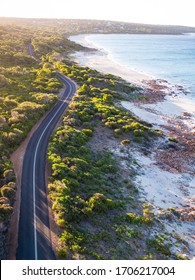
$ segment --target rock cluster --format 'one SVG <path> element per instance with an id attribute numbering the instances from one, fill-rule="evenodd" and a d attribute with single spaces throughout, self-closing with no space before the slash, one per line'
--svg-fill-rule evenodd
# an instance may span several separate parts
<path id="1" fill-rule="evenodd" d="M 178 214 L 179 213 L 182 220 L 188 222 L 195 222 L 195 206 L 191 206 L 191 207 L 182 208 L 177 210 Z"/>

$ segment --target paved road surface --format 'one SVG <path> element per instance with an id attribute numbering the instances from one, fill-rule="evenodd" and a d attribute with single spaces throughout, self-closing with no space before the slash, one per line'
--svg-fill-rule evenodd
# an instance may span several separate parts
<path id="1" fill-rule="evenodd" d="M 18 246 L 16 255 L 16 259 L 21 260 L 53 260 L 55 257 L 51 245 L 49 223 L 48 206 L 47 201 L 45 177 L 45 172 L 47 148 L 49 139 L 58 122 L 68 105 L 68 104 L 76 90 L 76 86 L 71 80 L 60 74 L 57 74 L 66 86 L 66 89 L 62 98 L 47 115 L 41 123 L 37 130 L 34 133 L 27 147 L 24 158 L 22 174 L 21 193 L 21 198 L 18 240 Z"/>

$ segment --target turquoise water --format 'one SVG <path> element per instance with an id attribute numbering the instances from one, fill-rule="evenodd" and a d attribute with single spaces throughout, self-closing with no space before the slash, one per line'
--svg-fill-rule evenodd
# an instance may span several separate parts
<path id="1" fill-rule="evenodd" d="M 86 35 L 85 39 L 99 48 L 104 50 L 108 54 L 109 58 L 120 64 L 133 69 L 150 74 L 156 78 L 165 79 L 171 83 L 183 86 L 190 94 L 190 98 L 192 98 L 195 103 L 195 34 L 177 35 L 141 35 L 111 34 L 101 35 Z"/>

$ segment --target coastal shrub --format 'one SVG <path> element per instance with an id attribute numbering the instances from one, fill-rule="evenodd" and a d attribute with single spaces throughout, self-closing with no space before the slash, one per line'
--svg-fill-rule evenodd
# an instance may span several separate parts
<path id="1" fill-rule="evenodd" d="M 77 92 L 79 95 L 82 94 L 80 95 L 84 94 L 88 94 L 90 92 L 90 88 L 87 84 L 83 84 L 77 91 Z"/>
<path id="2" fill-rule="evenodd" d="M 59 219 L 58 218 L 57 223 L 59 226 L 59 227 L 64 228 L 66 223 L 65 224 L 65 220 L 63 219 Z"/>
<path id="3" fill-rule="evenodd" d="M 119 128 L 115 129 L 114 130 L 114 136 L 117 137 L 115 138 L 120 137 L 118 136 L 122 134 L 122 130 Z"/>
<path id="4" fill-rule="evenodd" d="M 179 260 L 189 260 L 189 258 L 185 255 L 179 254 L 175 254 L 176 258 Z"/>
<path id="5" fill-rule="evenodd" d="M 130 144 L 131 141 L 127 139 L 121 141 L 121 145 L 126 145 Z"/>
<path id="6" fill-rule="evenodd" d="M 6 197 L 0 197 L 0 204 L 8 204 L 9 205 L 10 204 L 10 200 Z"/>
<path id="7" fill-rule="evenodd" d="M 118 126 L 117 122 L 111 121 L 107 121 L 106 123 L 105 121 L 105 126 L 109 128 L 116 129 L 118 128 Z"/>
<path id="8" fill-rule="evenodd" d="M 116 166 L 115 166 L 111 164 L 103 164 L 101 167 L 101 171 L 104 173 L 116 173 L 117 171 L 117 170 Z"/>
<path id="9" fill-rule="evenodd" d="M 128 125 L 124 125 L 122 126 L 123 132 L 128 132 L 132 130 L 132 129 L 131 125 L 127 124 Z"/>
<path id="10" fill-rule="evenodd" d="M 83 211 L 87 204 L 83 199 L 78 196 L 74 197 L 70 196 L 66 196 L 61 199 L 60 204 L 64 205 L 63 206 L 64 211 L 64 217 L 67 222 L 77 222 L 81 221 L 84 217 L 85 216 Z"/>
<path id="11" fill-rule="evenodd" d="M 125 125 L 125 120 L 120 118 L 118 120 L 117 118 L 117 123 L 121 125 L 121 127 L 124 123 Z"/>
<path id="12" fill-rule="evenodd" d="M 139 137 L 144 136 L 144 131 L 141 129 L 135 129 L 133 132 L 133 133 L 135 137 Z"/>
<path id="13" fill-rule="evenodd" d="M 114 205 L 113 201 L 110 199 L 106 198 L 106 196 L 100 193 L 96 193 L 89 199 L 88 203 L 89 207 L 93 210 L 92 211 L 99 213 L 105 212 L 113 207 Z"/>
<path id="14" fill-rule="evenodd" d="M 6 97 L 4 100 L 4 105 L 6 108 L 7 109 L 11 109 L 15 107 L 17 107 L 18 103 L 17 101 L 9 99 L 9 97 Z"/>
<path id="15" fill-rule="evenodd" d="M 1 195 L 2 197 L 6 197 L 10 199 L 12 199 L 13 198 L 15 194 L 15 190 L 11 187 L 7 186 L 9 185 L 5 185 L 0 189 L 1 191 Z"/>
<path id="16" fill-rule="evenodd" d="M 160 238 L 155 238 L 157 239 L 148 239 L 147 242 L 147 246 L 152 249 L 157 251 L 158 252 L 159 252 L 166 256 L 170 256 L 171 254 L 171 252 L 167 245 L 165 247 L 165 245 Z"/>
<path id="17" fill-rule="evenodd" d="M 144 208 L 146 209 L 143 209 L 143 216 L 149 219 L 153 218 L 154 217 L 154 213 L 148 208 Z"/>
<path id="18" fill-rule="evenodd" d="M 84 128 L 86 129 L 82 129 L 82 132 L 89 137 L 92 137 L 93 135 L 93 131 L 90 129 Z"/>
<path id="19" fill-rule="evenodd" d="M 170 136 L 169 141 L 174 142 L 179 142 L 175 139 L 177 138 L 171 137 Z"/>
<path id="20" fill-rule="evenodd" d="M 111 103 L 113 99 L 113 96 L 110 94 L 104 94 L 103 97 L 103 101 L 107 103 Z"/>
<path id="21" fill-rule="evenodd" d="M 6 183 L 12 181 L 14 181 L 15 177 L 14 171 L 12 169 L 8 169 L 4 171 L 3 175 L 5 179 Z"/>
<path id="22" fill-rule="evenodd" d="M 6 204 L 0 204 L 0 223 L 4 222 L 8 220 L 13 210 L 13 209 L 10 205 Z"/>
<path id="23" fill-rule="evenodd" d="M 162 130 L 158 130 L 158 129 L 154 131 L 152 130 L 149 131 L 149 134 L 152 135 L 159 134 L 157 135 L 161 136 L 163 135 L 163 131 Z"/>
<path id="24" fill-rule="evenodd" d="M 149 129 L 145 126 L 135 121 L 130 122 L 132 123 L 122 126 L 122 127 L 125 132 L 132 131 L 134 132 L 135 136 L 138 136 L 143 135 L 144 131 Z"/>
<path id="25" fill-rule="evenodd" d="M 77 226 L 73 227 L 70 226 L 69 231 L 65 229 L 60 238 L 60 242 L 64 243 L 68 246 L 79 245 L 79 246 L 84 245 L 85 242 L 87 237 L 86 234 L 78 230 Z"/>
<path id="26" fill-rule="evenodd" d="M 77 175 L 76 178 L 69 178 L 66 182 L 69 188 L 71 188 L 71 190 L 76 190 L 80 185 L 79 181 L 76 179 L 79 179 Z"/>
<path id="27" fill-rule="evenodd" d="M 149 225 L 151 223 L 151 219 L 150 219 L 146 217 L 137 215 L 133 213 L 127 213 L 125 217 L 126 221 L 127 221 L 133 224 L 140 224 L 138 225 L 144 224 Z"/>
<path id="28" fill-rule="evenodd" d="M 128 225 L 122 224 L 118 224 L 120 225 L 115 225 L 114 229 L 116 234 L 119 239 L 126 238 L 134 238 L 138 237 L 139 233 L 138 232 L 135 228 L 127 226 Z"/>
<path id="29" fill-rule="evenodd" d="M 64 247 L 59 249 L 57 253 L 59 259 L 65 259 L 67 256 L 68 252 L 68 248 L 69 247 L 65 246 Z"/>
<path id="30" fill-rule="evenodd" d="M 90 122 L 88 121 L 92 120 L 92 116 L 88 113 L 83 110 L 84 111 L 77 112 L 78 118 L 79 118 L 81 122 Z"/>
<path id="31" fill-rule="evenodd" d="M 153 260 L 154 259 L 152 254 L 151 253 L 147 253 L 147 254 L 139 258 L 141 260 Z"/>

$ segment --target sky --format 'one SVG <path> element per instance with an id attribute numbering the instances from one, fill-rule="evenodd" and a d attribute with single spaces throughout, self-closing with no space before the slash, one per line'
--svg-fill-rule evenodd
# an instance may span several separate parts
<path id="1" fill-rule="evenodd" d="M 194 4 L 194 0 L 94 0 L 96 1 L 90 0 L 0 0 L 0 17 L 50 18 L 64 18 L 73 19 L 77 18 L 82 19 L 98 19 L 120 21 L 153 24 L 169 24 L 174 25 L 195 26 Z"/>

